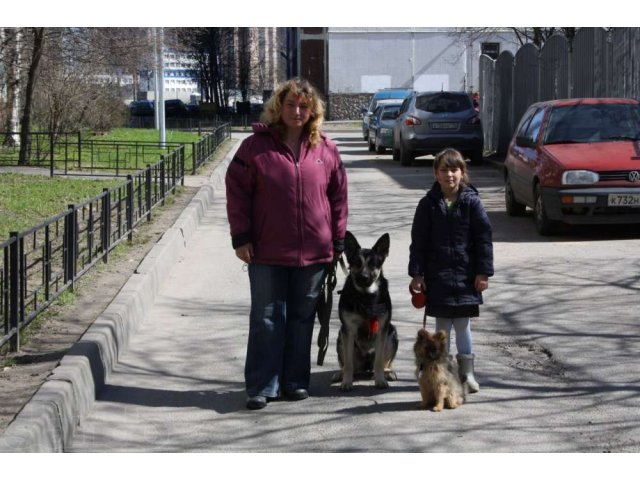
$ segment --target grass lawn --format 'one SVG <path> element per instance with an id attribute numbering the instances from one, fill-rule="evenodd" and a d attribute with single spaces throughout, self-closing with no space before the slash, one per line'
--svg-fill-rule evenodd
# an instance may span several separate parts
<path id="1" fill-rule="evenodd" d="M 117 128 L 104 135 L 96 135 L 82 138 L 88 140 L 120 141 L 159 142 L 160 140 L 158 131 L 154 129 L 145 129 Z M 166 130 L 166 143 L 191 143 L 199 140 L 200 136 L 196 133 L 168 130 Z"/>
<path id="2" fill-rule="evenodd" d="M 38 225 L 44 221 L 64 211 L 69 203 L 77 203 L 100 194 L 103 188 L 119 185 L 125 182 L 124 178 L 99 180 L 74 177 L 51 177 L 13 173 L 0 173 L 0 243 L 8 239 L 10 231 L 22 232 Z M 159 142 L 159 132 L 153 129 L 139 129 L 121 128 L 112 130 L 108 134 L 86 137 L 88 140 L 142 142 Z M 191 143 L 201 138 L 195 133 L 166 130 L 166 141 L 170 143 L 187 143 L 187 172 L 190 167 Z M 155 163 L 160 160 L 160 153 L 150 152 L 150 163 Z"/>
<path id="3" fill-rule="evenodd" d="M 104 188 L 122 184 L 124 179 L 115 179 L 103 180 L 56 177 L 51 178 L 46 176 L 11 173 L 0 173 L 0 243 L 8 239 L 11 231 L 22 231 L 27 230 L 64 211 L 68 204 L 77 203 L 100 194 Z"/>

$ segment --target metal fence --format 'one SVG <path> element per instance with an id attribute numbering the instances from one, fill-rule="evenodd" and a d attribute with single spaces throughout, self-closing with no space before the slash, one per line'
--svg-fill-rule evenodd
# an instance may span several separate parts
<path id="1" fill-rule="evenodd" d="M 133 175 L 128 175 L 125 184 L 104 190 L 101 194 L 76 205 L 69 205 L 67 210 L 24 232 L 12 232 L 9 240 L 0 244 L 3 254 L 0 270 L 0 313 L 3 320 L 4 330 L 0 340 L 0 347 L 10 341 L 12 351 L 18 350 L 20 345 L 20 330 L 27 325 L 66 290 L 73 287 L 75 281 L 100 260 L 107 261 L 109 252 L 125 238 L 131 240 L 134 228 L 144 219 L 150 220 L 152 210 L 163 203 L 169 193 L 174 193 L 179 183 L 183 183 L 184 173 L 184 146 L 180 146 L 154 165 L 150 165 Z"/>
<path id="2" fill-rule="evenodd" d="M 633 98 L 640 98 L 640 28 L 615 28 L 610 31 L 600 28 L 585 28 L 580 28 L 571 43 L 564 37 L 559 35 L 550 38 L 540 50 L 532 44 L 525 45 L 514 55 L 506 51 L 495 60 L 483 55 L 479 63 L 481 103 L 481 113 L 484 126 L 485 151 L 503 154 L 520 119 L 530 104 L 540 101 L 563 98 L 575 98 L 605 96 Z"/>
<path id="3" fill-rule="evenodd" d="M 166 118 L 165 123 L 167 129 L 178 130 L 197 131 L 198 133 L 209 130 L 213 127 L 223 123 L 229 124 L 233 127 L 248 127 L 253 123 L 259 121 L 260 115 L 258 112 L 253 114 L 220 114 L 207 119 L 201 118 Z M 153 116 L 131 116 L 127 126 L 131 128 L 155 128 L 155 120 Z"/>
<path id="4" fill-rule="evenodd" d="M 30 142 L 34 147 L 30 152 L 28 166 L 33 167 L 49 168 L 51 176 L 62 175 L 123 176 L 144 169 L 147 164 L 156 162 L 160 158 L 179 148 L 183 143 L 167 142 L 162 144 L 158 142 L 94 140 L 82 139 L 79 132 L 52 134 L 48 132 L 32 132 Z M 187 144 L 184 150 L 185 167 L 193 173 L 207 160 L 224 140 L 230 137 L 230 123 L 212 123 L 206 126 L 202 125 L 200 131 L 204 133 L 198 141 Z M 15 146 L 0 147 L 0 165 L 17 165 L 19 147 Z M 0 132 L 0 137 L 14 136 L 15 132 Z"/>
<path id="5" fill-rule="evenodd" d="M 127 176 L 126 182 L 121 185 L 104 190 L 101 194 L 78 204 L 68 206 L 67 210 L 24 232 L 11 232 L 9 239 L 1 244 L 2 258 L 0 265 L 0 313 L 3 329 L 0 333 L 0 348 L 8 343 L 12 351 L 20 349 L 20 331 L 53 302 L 66 290 L 73 289 L 74 282 L 99 261 L 107 262 L 109 252 L 125 239 L 131 240 L 134 229 L 144 219 L 151 220 L 152 210 L 165 202 L 165 198 L 171 193 L 175 193 L 177 186 L 184 183 L 185 167 L 185 145 L 179 145 L 174 150 L 162 155 L 161 160 Z M 193 153 L 193 171 L 211 156 L 222 142 L 230 136 L 230 129 L 227 123 L 191 146 Z"/>

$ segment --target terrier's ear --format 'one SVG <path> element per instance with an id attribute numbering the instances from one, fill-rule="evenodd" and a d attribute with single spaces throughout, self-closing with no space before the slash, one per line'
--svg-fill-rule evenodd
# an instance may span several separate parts
<path id="1" fill-rule="evenodd" d="M 442 342 L 446 341 L 447 335 L 445 331 L 443 330 L 441 330 L 437 332 L 436 336 L 436 340 L 440 342 Z"/>
<path id="2" fill-rule="evenodd" d="M 417 334 L 417 338 L 420 340 L 426 339 L 429 335 L 428 331 L 424 328 L 423 328 L 419 330 Z"/>

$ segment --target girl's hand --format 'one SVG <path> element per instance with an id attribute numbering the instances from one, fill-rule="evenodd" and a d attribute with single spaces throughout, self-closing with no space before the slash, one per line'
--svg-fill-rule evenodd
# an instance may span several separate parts
<path id="1" fill-rule="evenodd" d="M 252 263 L 253 255 L 253 248 L 252 243 L 248 243 L 235 249 L 236 256 L 244 262 L 248 264 Z"/>
<path id="2" fill-rule="evenodd" d="M 478 292 L 482 292 L 487 289 L 488 289 L 489 285 L 488 275 L 477 274 L 479 275 L 476 275 L 474 284 L 475 288 Z"/>
<path id="3" fill-rule="evenodd" d="M 421 276 L 415 276 L 411 281 L 409 287 L 410 290 L 416 292 L 426 292 L 426 284 L 423 277 Z"/>

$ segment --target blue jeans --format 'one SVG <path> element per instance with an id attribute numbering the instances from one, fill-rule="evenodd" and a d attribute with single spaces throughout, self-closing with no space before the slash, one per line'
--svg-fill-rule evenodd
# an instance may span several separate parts
<path id="1" fill-rule="evenodd" d="M 447 349 L 451 354 L 450 345 L 451 347 L 450 335 L 452 326 L 454 327 L 455 331 L 457 354 L 472 354 L 472 340 L 470 324 L 470 317 L 454 318 L 450 318 L 436 317 L 436 331 L 444 330 L 447 334 Z"/>
<path id="2" fill-rule="evenodd" d="M 251 302 L 250 323 L 245 370 L 246 391 L 249 396 L 261 395 L 272 398 L 277 397 L 280 391 L 291 391 L 301 388 L 308 389 L 309 385 L 311 364 L 310 360 L 311 346 L 317 303 L 327 267 L 327 264 L 317 264 L 304 267 L 292 267 L 250 264 L 248 268 L 251 290 Z"/>

